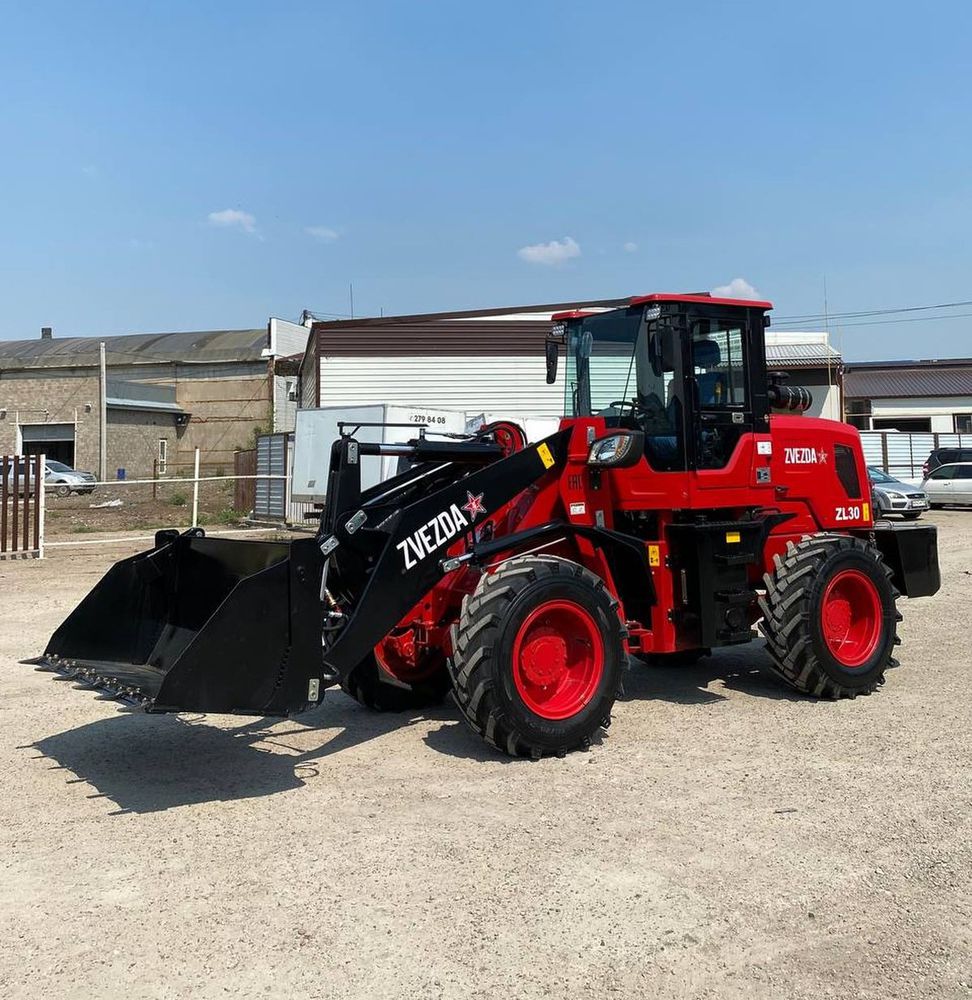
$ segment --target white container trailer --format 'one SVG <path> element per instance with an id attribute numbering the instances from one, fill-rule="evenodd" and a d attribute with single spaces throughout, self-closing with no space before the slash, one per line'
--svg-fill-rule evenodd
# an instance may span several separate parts
<path id="1" fill-rule="evenodd" d="M 357 426 L 354 436 L 361 442 L 386 443 L 403 443 L 418 437 L 423 425 L 427 436 L 435 440 L 436 433 L 461 434 L 465 433 L 466 417 L 464 412 L 436 408 L 382 404 L 299 409 L 296 414 L 294 456 L 292 472 L 292 500 L 299 502 L 323 502 L 325 498 L 331 446 L 339 436 L 339 423 L 345 423 L 347 430 Z M 398 472 L 399 456 L 361 456 L 361 480 L 363 489 L 390 478 Z"/>

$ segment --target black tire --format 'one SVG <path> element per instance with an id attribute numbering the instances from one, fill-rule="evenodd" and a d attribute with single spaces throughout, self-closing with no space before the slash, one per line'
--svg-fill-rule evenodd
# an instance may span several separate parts
<path id="1" fill-rule="evenodd" d="M 943 508 L 945 504 L 939 503 L 930 503 L 928 507 L 932 510 L 939 510 Z"/>
<path id="2" fill-rule="evenodd" d="M 508 560 L 492 575 L 483 575 L 474 594 L 464 600 L 460 621 L 453 631 L 453 658 L 449 663 L 454 699 L 472 729 L 494 748 L 511 756 L 540 757 L 588 747 L 595 736 L 610 725 L 612 708 L 621 688 L 627 658 L 624 648 L 625 633 L 617 613 L 618 603 L 600 578 L 573 561 L 551 556 L 523 556 Z M 592 642 L 579 641 L 590 648 L 589 661 L 600 660 L 600 667 L 590 667 L 589 692 L 579 697 L 577 710 L 562 718 L 545 717 L 530 707 L 514 674 L 514 650 L 520 630 L 535 620 L 544 631 L 543 607 L 552 603 L 567 608 L 566 613 L 586 622 Z"/>
<path id="3" fill-rule="evenodd" d="M 903 518 L 908 521 L 912 521 L 916 520 L 921 517 L 921 510 L 916 512 L 907 512 L 903 514 Z"/>
<path id="4" fill-rule="evenodd" d="M 62 484 L 57 486 L 55 490 L 56 495 L 61 498 L 68 498 L 71 494 L 71 487 Z"/>
<path id="5" fill-rule="evenodd" d="M 373 652 L 353 670 L 341 684 L 342 690 L 361 704 L 372 710 L 382 712 L 396 712 L 415 711 L 442 703 L 450 688 L 449 676 L 444 666 L 420 681 L 406 684 L 390 676 L 380 665 Z"/>
<path id="6" fill-rule="evenodd" d="M 882 560 L 877 549 L 864 540 L 853 536 L 823 535 L 806 538 L 797 544 L 790 543 L 784 557 L 776 557 L 774 571 L 765 575 L 766 595 L 758 600 L 764 618 L 759 625 L 776 670 L 785 680 L 799 691 L 819 697 L 840 698 L 868 694 L 884 683 L 885 670 L 899 665 L 892 655 L 898 640 L 896 628 L 901 618 L 895 603 L 898 593 L 890 581 L 891 571 Z M 874 644 L 869 654 L 858 664 L 849 667 L 834 655 L 824 636 L 823 617 L 824 597 L 835 578 L 845 570 L 860 579 L 865 589 L 872 585 L 875 599 Z"/>

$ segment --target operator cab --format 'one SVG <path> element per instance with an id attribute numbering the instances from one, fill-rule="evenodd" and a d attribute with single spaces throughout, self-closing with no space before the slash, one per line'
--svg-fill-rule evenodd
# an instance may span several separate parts
<path id="1" fill-rule="evenodd" d="M 548 381 L 556 372 L 556 360 L 550 348 L 562 342 L 566 346 L 565 413 L 567 417 L 599 416 L 609 427 L 643 432 L 645 458 L 653 469 L 660 472 L 724 468 L 741 436 L 747 432 L 768 432 L 769 403 L 767 393 L 764 336 L 770 302 L 716 298 L 706 295 L 652 295 L 633 298 L 627 307 L 599 313 L 575 312 L 554 315 L 556 324 L 548 342 Z"/>

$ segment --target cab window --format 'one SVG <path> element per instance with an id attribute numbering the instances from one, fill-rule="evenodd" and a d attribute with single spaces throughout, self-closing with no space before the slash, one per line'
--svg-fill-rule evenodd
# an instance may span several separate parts
<path id="1" fill-rule="evenodd" d="M 693 372 L 697 388 L 699 406 L 704 409 L 738 406 L 745 406 L 747 392 L 745 367 L 743 353 L 743 331 L 738 327 L 734 327 L 728 322 L 716 320 L 703 320 L 694 325 L 692 347 Z"/>
<path id="2" fill-rule="evenodd" d="M 954 478 L 956 467 L 952 465 L 947 466 L 942 466 L 935 470 L 930 474 L 929 479 L 937 480 L 941 480 Z"/>

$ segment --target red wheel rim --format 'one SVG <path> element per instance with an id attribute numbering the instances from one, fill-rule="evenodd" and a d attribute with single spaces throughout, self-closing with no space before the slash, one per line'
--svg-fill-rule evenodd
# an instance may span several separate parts
<path id="1" fill-rule="evenodd" d="M 878 645 L 881 637 L 883 617 L 880 596 L 874 583 L 869 576 L 858 570 L 843 570 L 835 575 L 824 591 L 821 610 L 822 633 L 829 651 L 840 664 L 849 668 L 859 667 L 871 657 Z"/>
<path id="2" fill-rule="evenodd" d="M 530 711 L 545 719 L 562 720 L 576 715 L 592 700 L 604 672 L 604 648 L 600 631 L 592 615 L 579 605 L 567 600 L 546 602 L 532 611 L 521 624 L 514 639 L 512 654 L 514 680 L 518 694 Z"/>

